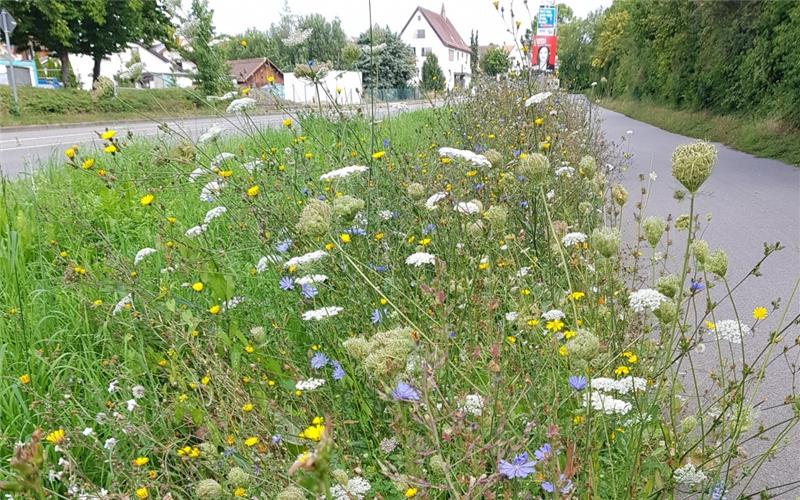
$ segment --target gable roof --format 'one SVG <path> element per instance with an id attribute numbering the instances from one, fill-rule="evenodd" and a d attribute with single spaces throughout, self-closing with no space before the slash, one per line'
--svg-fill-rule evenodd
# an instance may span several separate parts
<path id="1" fill-rule="evenodd" d="M 444 45 L 450 48 L 466 52 L 470 52 L 470 47 L 464 41 L 456 29 L 447 17 L 436 13 L 430 10 L 421 7 L 417 7 L 412 14 L 406 24 L 401 31 L 401 35 L 408 26 L 416 13 L 420 12 L 425 18 Z"/>
<path id="2" fill-rule="evenodd" d="M 267 57 L 258 58 L 240 59 L 227 61 L 230 68 L 229 74 L 238 81 L 245 81 L 249 78 L 264 64 L 268 64 L 274 68 L 278 73 L 283 74 Z"/>

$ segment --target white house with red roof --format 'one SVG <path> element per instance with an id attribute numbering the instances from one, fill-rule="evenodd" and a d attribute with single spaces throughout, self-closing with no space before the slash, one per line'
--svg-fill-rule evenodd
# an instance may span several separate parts
<path id="1" fill-rule="evenodd" d="M 447 89 L 468 86 L 471 76 L 470 62 L 471 54 L 470 49 L 452 23 L 446 16 L 444 4 L 439 14 L 421 7 L 416 8 L 400 33 L 401 39 L 413 48 L 416 57 L 417 67 L 416 77 L 411 82 L 418 83 L 421 79 L 422 66 L 428 53 L 431 52 L 437 56 L 439 64 L 445 77 Z"/>

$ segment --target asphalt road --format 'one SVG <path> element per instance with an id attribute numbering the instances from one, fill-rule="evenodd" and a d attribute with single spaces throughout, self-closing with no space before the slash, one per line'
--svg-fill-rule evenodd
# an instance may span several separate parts
<path id="1" fill-rule="evenodd" d="M 160 123 L 153 121 L 127 122 L 86 125 L 71 125 L 0 128 L 0 175 L 11 178 L 40 167 L 52 159 L 64 160 L 63 152 L 72 145 L 77 145 L 81 148 L 102 147 L 102 142 L 98 137 L 98 132 L 102 132 L 106 127 L 117 131 L 121 137 L 131 132 L 137 137 L 157 136 L 164 133 L 160 128 Z M 234 115 L 183 119 L 165 121 L 169 127 L 195 140 L 213 124 L 218 124 L 226 129 L 226 134 L 232 134 L 251 129 L 253 125 Z M 281 113 L 276 114 L 251 116 L 253 123 L 258 127 L 276 127 L 289 115 Z M 403 107 L 376 103 L 375 108 L 375 115 L 379 118 L 402 111 Z M 430 106 L 430 103 L 407 103 L 406 109 L 411 110 Z M 363 105 L 365 113 L 369 112 L 367 105 Z"/>
<path id="2" fill-rule="evenodd" d="M 737 310 L 746 323 L 752 324 L 751 310 L 758 305 L 770 309 L 770 302 L 779 296 L 783 298 L 781 311 L 771 314 L 746 345 L 748 356 L 760 351 L 783 310 L 788 307 L 787 319 L 800 313 L 800 301 L 786 302 L 800 275 L 800 169 L 777 161 L 757 158 L 718 144 L 718 161 L 709 179 L 701 188 L 696 204 L 697 213 L 713 215 L 704 236 L 712 248 L 723 248 L 729 256 L 728 280 L 735 282 L 745 275 L 763 255 L 763 243 L 780 241 L 787 248 L 767 259 L 761 269 L 763 276 L 749 279 L 734 295 Z M 632 165 L 623 175 L 623 183 L 631 194 L 624 215 L 627 219 L 623 234 L 628 243 L 636 238 L 632 213 L 642 187 L 638 176 L 656 172 L 657 178 L 653 183 L 645 215 L 677 216 L 688 212 L 688 200 L 680 203 L 673 198 L 674 191 L 682 186 L 671 176 L 671 155 L 676 146 L 695 141 L 690 138 L 668 132 L 608 110 L 598 109 L 606 139 L 620 145 L 622 150 L 632 153 Z M 770 491 L 774 498 L 800 499 L 800 427 L 795 427 L 790 436 L 790 441 L 777 457 L 763 466 L 744 494 L 751 494 L 763 489 L 795 481 L 794 490 L 786 488 Z M 770 410 L 765 409 L 780 404 L 792 391 L 792 373 L 786 361 L 780 360 L 771 366 L 755 401 L 764 401 L 760 419 L 767 426 L 780 422 L 791 412 L 786 408 Z M 700 372 L 706 373 L 716 364 L 714 347 L 710 344 L 704 353 L 693 356 Z M 783 337 L 782 346 L 791 346 L 800 331 L 796 326 Z M 733 319 L 731 306 L 721 305 L 719 319 Z M 683 244 L 676 235 L 672 253 L 681 252 Z M 747 447 L 751 454 L 764 447 L 762 443 Z M 798 349 L 794 348 L 790 361 L 798 364 Z M 714 291 L 718 298 L 722 291 Z"/>

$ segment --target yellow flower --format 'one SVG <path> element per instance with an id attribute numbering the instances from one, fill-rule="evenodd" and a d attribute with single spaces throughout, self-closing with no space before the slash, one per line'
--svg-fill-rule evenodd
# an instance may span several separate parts
<path id="1" fill-rule="evenodd" d="M 548 321 L 545 326 L 547 330 L 549 330 L 555 332 L 560 331 L 562 327 L 563 329 L 564 324 L 563 322 L 557 319 L 549 321 Z"/>
<path id="2" fill-rule="evenodd" d="M 473 177 L 477 175 L 477 170 L 471 170 L 466 173 L 467 178 L 468 177 Z"/>
<path id="3" fill-rule="evenodd" d="M 299 437 L 318 442 L 321 438 L 325 428 L 321 423 L 319 424 L 315 424 L 308 427 L 303 431 L 299 435 Z"/>
<path id="4" fill-rule="evenodd" d="M 105 152 L 111 154 L 113 154 L 117 152 L 117 149 L 115 145 L 113 144 L 108 144 L 104 149 Z"/>
<path id="5" fill-rule="evenodd" d="M 221 309 L 220 305 L 213 305 L 208 310 L 210 314 L 215 315 L 219 313 Z"/>
<path id="6" fill-rule="evenodd" d="M 254 352 L 254 348 L 251 344 L 247 344 L 244 349 L 247 353 L 252 353 Z"/>
<path id="7" fill-rule="evenodd" d="M 568 355 L 568 350 L 566 346 L 565 345 L 561 345 L 563 346 L 560 346 L 559 351 L 558 350 L 560 356 L 564 357 Z"/>
<path id="8" fill-rule="evenodd" d="M 534 120 L 534 124 L 537 126 L 542 126 L 544 123 L 544 119 L 540 117 L 538 117 Z"/>
<path id="9" fill-rule="evenodd" d="M 712 330 L 714 330 L 716 327 L 715 323 L 711 321 L 705 321 L 705 325 L 707 329 Z"/>
<path id="10" fill-rule="evenodd" d="M 479 267 L 479 270 L 487 270 L 490 266 L 488 262 L 481 262 L 478 267 Z"/>
<path id="11" fill-rule="evenodd" d="M 149 206 L 154 200 L 154 195 L 150 193 L 147 194 L 140 198 L 139 202 L 141 206 Z"/>
<path id="12" fill-rule="evenodd" d="M 168 216 L 166 219 L 167 222 L 171 224 L 175 224 L 177 222 L 177 218 L 173 216 Z"/>
<path id="13" fill-rule="evenodd" d="M 580 415 L 576 415 L 578 416 L 573 417 L 573 423 L 577 425 L 579 425 L 583 423 L 584 419 L 584 417 Z"/>
<path id="14" fill-rule="evenodd" d="M 291 128 L 292 126 L 292 120 L 291 118 L 287 118 L 282 121 L 284 127 Z"/>
<path id="15" fill-rule="evenodd" d="M 31 379 L 28 373 L 19 376 L 19 381 L 22 385 L 26 385 L 30 383 Z"/>
<path id="16" fill-rule="evenodd" d="M 238 43 L 243 47 L 247 47 L 247 40 L 243 39 Z"/>
<path id="17" fill-rule="evenodd" d="M 383 239 L 384 238 L 384 234 L 383 232 L 379 232 L 374 235 L 374 239 L 375 241 L 379 241 Z"/>
<path id="18" fill-rule="evenodd" d="M 145 487 L 141 487 L 135 490 L 135 496 L 141 500 L 147 499 L 149 497 L 149 493 L 147 488 Z"/>
<path id="19" fill-rule="evenodd" d="M 335 244 L 329 242 L 325 244 L 325 249 L 328 251 L 330 251 L 334 249 L 335 248 Z"/>
<path id="20" fill-rule="evenodd" d="M 324 422 L 324 418 L 320 416 L 317 416 L 312 420 L 312 424 L 317 425 L 321 424 Z"/>
<path id="21" fill-rule="evenodd" d="M 258 185 L 254 185 L 249 188 L 248 188 L 246 192 L 249 197 L 254 197 L 258 195 L 260 190 L 260 188 Z"/>
<path id="22" fill-rule="evenodd" d="M 404 495 L 407 498 L 411 498 L 416 496 L 417 494 L 417 488 L 409 487 L 411 488 L 406 489 Z"/>
<path id="23" fill-rule="evenodd" d="M 70 148 L 69 148 L 64 152 L 66 156 L 70 159 L 74 158 L 74 157 L 76 154 L 76 148 L 72 147 Z"/>
<path id="24" fill-rule="evenodd" d="M 570 293 L 569 298 L 572 300 L 579 300 L 585 296 L 585 293 L 580 291 L 577 291 Z"/>
<path id="25" fill-rule="evenodd" d="M 527 321 L 527 325 L 530 327 L 536 327 L 541 322 L 537 319 L 530 319 Z"/>
<path id="26" fill-rule="evenodd" d="M 338 85 L 335 89 L 336 93 L 339 94 L 341 93 L 343 89 L 340 87 Z"/>
<path id="27" fill-rule="evenodd" d="M 218 172 L 218 173 L 219 176 L 225 178 L 231 177 L 233 175 L 233 171 L 231 170 L 225 170 L 223 171 Z"/>
<path id="28" fill-rule="evenodd" d="M 201 383 L 204 385 L 208 385 L 210 382 L 210 377 L 206 375 L 201 378 Z"/>
<path id="29" fill-rule="evenodd" d="M 248 402 L 249 403 L 245 403 L 242 407 L 242 410 L 246 412 L 250 412 L 254 409 L 254 405 L 253 404 Z"/>
<path id="30" fill-rule="evenodd" d="M 249 437 L 245 439 L 244 444 L 249 447 L 253 447 L 254 446 L 259 442 L 259 438 L 254 436 L 253 437 Z"/>
<path id="31" fill-rule="evenodd" d="M 385 151 L 378 151 L 373 153 L 372 154 L 372 159 L 380 159 L 384 157 L 385 155 Z"/>
<path id="32" fill-rule="evenodd" d="M 564 331 L 564 337 L 567 341 L 575 336 L 576 336 L 577 332 L 573 330 L 568 330 Z"/>
<path id="33" fill-rule="evenodd" d="M 149 463 L 149 458 L 147 457 L 142 456 L 135 458 L 133 461 L 133 465 L 138 467 L 143 466 Z"/>
<path id="34" fill-rule="evenodd" d="M 427 246 L 431 243 L 432 239 L 427 237 L 420 240 L 419 239 L 419 244 L 422 246 Z"/>
<path id="35" fill-rule="evenodd" d="M 530 289 L 525 288 L 520 291 L 520 294 L 524 296 L 530 295 L 531 292 Z"/>
<path id="36" fill-rule="evenodd" d="M 763 307 L 759 306 L 754 309 L 752 313 L 754 319 L 758 320 L 762 320 L 766 318 L 768 314 L 767 309 Z"/>
<path id="37" fill-rule="evenodd" d="M 305 153 L 304 154 L 304 158 L 309 160 L 313 158 L 313 153 L 311 152 L 307 152 Z"/>
<path id="38" fill-rule="evenodd" d="M 451 163 L 451 158 L 447 157 L 441 157 L 440 160 L 441 163 L 446 165 L 447 164 Z"/>
<path id="39" fill-rule="evenodd" d="M 86 170 L 91 169 L 96 161 L 92 158 L 87 158 L 89 159 L 84 160 L 82 164 L 82 168 Z"/>
<path id="40" fill-rule="evenodd" d="M 638 356 L 634 353 L 630 351 L 623 351 L 622 356 L 626 358 L 629 364 L 636 364 L 638 361 Z"/>
<path id="41" fill-rule="evenodd" d="M 488 135 L 488 139 L 490 139 L 491 140 L 496 138 L 495 134 L 491 133 L 489 134 Z"/>
<path id="42" fill-rule="evenodd" d="M 508 335 L 506 339 L 509 344 L 513 344 L 516 343 L 516 337 L 512 335 Z"/>
<path id="43" fill-rule="evenodd" d="M 62 429 L 58 429 L 50 433 L 44 438 L 49 442 L 56 445 L 60 444 L 64 441 L 65 437 L 65 431 Z"/>
<path id="44" fill-rule="evenodd" d="M 620 376 L 625 376 L 629 374 L 630 370 L 627 366 L 621 365 L 614 370 L 615 375 Z"/>
<path id="45" fill-rule="evenodd" d="M 113 130 L 106 130 L 106 131 L 102 133 L 100 137 L 101 137 L 102 140 L 109 140 L 115 136 L 117 131 Z"/>
<path id="46" fill-rule="evenodd" d="M 237 487 L 234 491 L 233 493 L 234 497 L 245 497 L 246 495 L 247 494 L 245 489 L 241 487 Z"/>
<path id="47" fill-rule="evenodd" d="M 275 80 L 274 76 L 270 75 L 269 77 L 268 75 L 267 81 L 269 84 L 273 84 Z"/>
<path id="48" fill-rule="evenodd" d="M 348 243 L 352 240 L 351 239 L 350 235 L 346 233 L 342 233 L 339 237 L 342 243 Z"/>
<path id="49" fill-rule="evenodd" d="M 155 470 L 149 470 L 147 474 L 150 479 L 156 479 L 157 477 L 157 471 Z"/>
<path id="50" fill-rule="evenodd" d="M 106 175 L 106 171 L 103 169 L 98 169 L 97 174 L 102 177 Z"/>
<path id="51" fill-rule="evenodd" d="M 202 282 L 198 281 L 198 282 L 193 283 L 191 287 L 194 291 L 199 292 L 200 292 L 204 289 L 204 285 Z"/>

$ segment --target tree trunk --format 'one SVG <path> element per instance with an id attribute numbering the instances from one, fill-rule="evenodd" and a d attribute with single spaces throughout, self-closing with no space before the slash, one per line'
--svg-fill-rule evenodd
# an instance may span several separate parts
<path id="1" fill-rule="evenodd" d="M 94 87 L 97 81 L 100 76 L 100 72 L 102 60 L 102 56 L 98 55 L 94 55 L 93 58 L 94 65 L 93 63 L 92 80 L 92 87 Z"/>
<path id="2" fill-rule="evenodd" d="M 70 86 L 69 77 L 69 71 L 70 67 L 69 56 L 68 51 L 65 49 L 57 53 L 61 64 L 61 81 L 64 88 L 68 88 Z"/>

